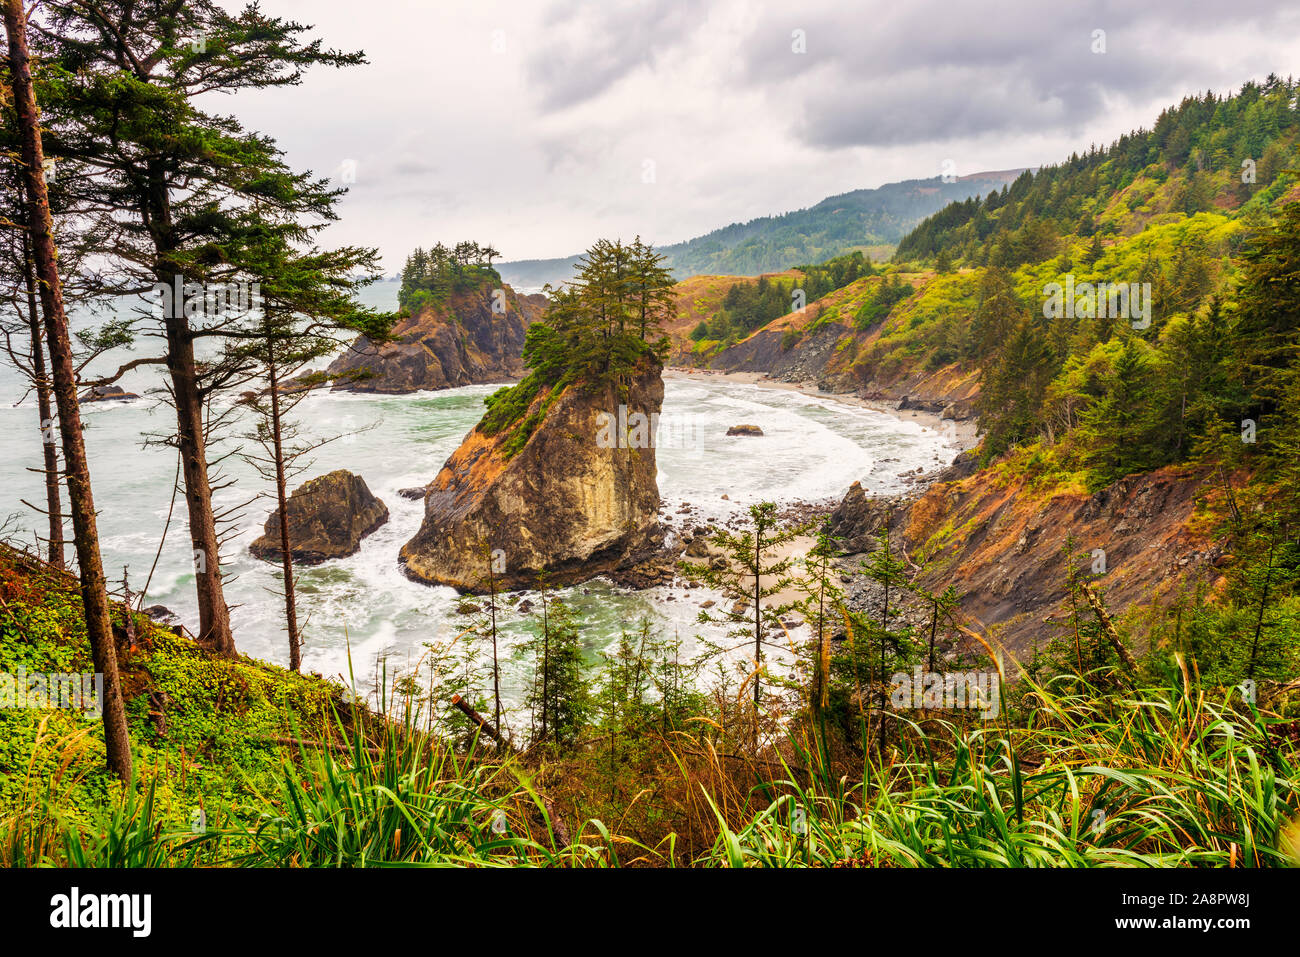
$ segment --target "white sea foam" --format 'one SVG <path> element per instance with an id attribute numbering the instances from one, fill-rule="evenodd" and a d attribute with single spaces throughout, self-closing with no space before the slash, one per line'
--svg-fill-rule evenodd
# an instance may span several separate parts
<path id="1" fill-rule="evenodd" d="M 366 539 L 357 555 L 297 572 L 301 616 L 305 619 L 304 667 L 328 675 L 347 675 L 349 646 L 354 673 L 363 685 L 372 681 L 377 659 L 386 658 L 391 672 L 418 661 L 424 644 L 463 626 L 453 591 L 408 581 L 397 563 L 398 548 L 420 528 L 423 504 L 397 496 L 398 489 L 421 485 L 431 479 L 483 412 L 482 398 L 498 387 L 484 385 L 404 397 L 321 392 L 309 396 L 295 411 L 308 433 L 322 436 L 379 422 L 378 426 L 319 449 L 311 469 L 292 484 L 339 467 L 358 473 L 389 507 L 391 521 Z M 955 453 L 939 434 L 909 421 L 815 396 L 730 382 L 670 378 L 666 383 L 664 418 L 690 416 L 695 439 L 687 448 L 670 443 L 658 450 L 660 490 L 668 511 L 689 502 L 700 519 L 723 520 L 759 500 L 837 500 L 854 480 L 880 493 L 902 488 L 899 473 L 946 464 Z M 86 429 L 107 567 L 114 578 L 129 564 L 132 587 L 141 588 L 157 548 L 175 476 L 175 452 L 163 446 L 142 447 L 141 432 L 166 432 L 170 414 L 149 401 L 97 408 Z M 271 503 L 263 497 L 249 506 L 223 566 L 240 651 L 282 664 L 287 660 L 277 567 L 252 558 L 246 547 L 260 532 Z M 564 591 L 583 626 L 589 652 L 596 654 L 628 624 L 648 615 L 659 629 L 688 638 L 701 630 L 695 619 L 706 590 L 667 587 L 636 593 L 595 582 Z M 40 519 L 19 501 L 42 501 L 41 478 L 25 469 L 40 461 L 40 436 L 30 403 L 18 408 L 0 407 L 5 452 L 0 458 L 0 517 L 18 512 L 27 527 L 38 528 Z M 173 524 L 146 601 L 167 605 L 193 628 L 197 617 L 183 497 L 177 500 Z M 218 505 L 234 506 L 264 488 L 248 466 L 231 457 L 222 468 L 239 484 L 218 494 Z M 527 626 L 520 615 L 506 611 L 502 629 L 506 654 L 522 639 Z M 523 683 L 525 666 L 513 662 L 507 670 L 506 693 L 514 699 Z M 762 437 L 726 437 L 728 426 L 753 423 L 765 431 Z M 13 378 L 0 378 L 0 395 L 22 394 Z"/>

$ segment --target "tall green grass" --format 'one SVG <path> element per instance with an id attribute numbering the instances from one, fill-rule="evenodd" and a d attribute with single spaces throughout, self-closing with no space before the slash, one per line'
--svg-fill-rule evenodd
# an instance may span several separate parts
<path id="1" fill-rule="evenodd" d="M 97 826 L 73 825 L 50 812 L 51 801 L 34 796 L 29 808 L 0 821 L 0 862 L 13 866 L 154 867 L 209 865 L 296 867 L 468 866 L 473 867 L 621 866 L 620 847 L 638 864 L 750 867 L 866 866 L 871 867 L 1275 867 L 1295 864 L 1290 828 L 1300 809 L 1294 747 L 1254 706 L 1233 706 L 1190 687 L 1117 692 L 1082 685 L 1076 677 L 1064 692 L 1027 681 L 1020 722 L 996 725 L 895 715 L 888 748 L 860 763 L 850 775 L 816 738 L 792 726 L 788 747 L 775 752 L 778 772 L 747 793 L 722 757 L 701 773 L 699 754 L 671 756 L 713 822 L 716 839 L 707 852 L 679 861 L 672 820 L 654 848 L 636 843 L 589 819 L 570 844 L 547 796 L 537 790 L 527 756 L 455 752 L 422 729 L 418 714 L 408 707 L 399 719 L 367 722 L 369 733 L 336 718 L 337 743 L 308 742 L 285 754 L 276 792 L 258 795 L 253 817 L 197 835 L 155 820 L 154 782 L 129 787 Z"/>
<path id="2" fill-rule="evenodd" d="M 795 741 L 795 754 L 806 770 L 769 785 L 784 792 L 750 820 L 734 828 L 719 815 L 719 841 L 698 863 L 710 866 L 1056 867 L 1293 866 L 1287 830 L 1300 808 L 1294 751 L 1269 735 L 1269 721 L 1252 707 L 1237 711 L 1198 692 L 1154 689 L 1119 696 L 1088 691 L 1061 696 L 1033 684 L 1025 704 L 1033 721 L 1023 728 L 961 728 L 951 722 L 909 722 L 886 760 L 869 759 L 861 780 L 849 787 L 829 774 L 817 750 Z"/>

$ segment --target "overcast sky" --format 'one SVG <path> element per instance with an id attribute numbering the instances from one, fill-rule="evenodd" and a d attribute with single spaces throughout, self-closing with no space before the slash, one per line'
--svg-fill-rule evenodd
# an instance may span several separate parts
<path id="1" fill-rule="evenodd" d="M 314 72 L 297 88 L 246 94 L 212 104 L 277 139 L 294 167 L 353 181 L 328 241 L 379 246 L 392 273 L 413 246 L 469 239 L 492 243 L 509 259 L 569 255 L 602 236 L 675 242 L 738 220 L 804 207 L 835 193 L 940 173 L 950 159 L 957 174 L 1053 162 L 1154 119 L 1162 107 L 1195 90 L 1235 91 L 1244 80 L 1300 70 L 1300 4 L 1243 0 L 1209 2 L 1033 0 L 976 3 L 909 0 L 371 0 L 263 0 L 263 10 L 312 24 L 327 46 L 364 50 L 368 66 Z"/>

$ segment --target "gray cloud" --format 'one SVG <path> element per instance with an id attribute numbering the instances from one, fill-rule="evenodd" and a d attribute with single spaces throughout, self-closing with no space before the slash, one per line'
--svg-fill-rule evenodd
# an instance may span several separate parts
<path id="1" fill-rule="evenodd" d="M 681 41 L 685 35 L 700 24 L 699 6 L 683 0 L 603 0 L 597 4 L 586 0 L 564 0 L 547 9 L 544 21 L 560 42 L 551 42 L 533 52 L 526 62 L 526 77 L 544 110 L 557 110 L 583 103 L 613 87 L 619 81 L 640 67 L 653 68 L 660 54 Z"/>
<path id="2" fill-rule="evenodd" d="M 1152 3 L 1049 4 L 1004 0 L 996 4 L 916 3 L 895 6 L 888 10 L 813 5 L 795 13 L 769 8 L 748 37 L 737 83 L 761 86 L 787 85 L 800 109 L 792 129 L 805 143 L 818 148 L 903 145 L 977 135 L 1081 129 L 1117 102 L 1143 103 L 1177 88 L 1182 92 L 1242 82 L 1250 53 L 1232 35 L 1293 30 L 1300 18 L 1292 7 L 1252 0 L 1226 5 L 1190 5 L 1169 0 Z M 1194 50 L 1188 39 L 1215 34 L 1224 37 L 1217 59 Z M 792 30 L 804 30 L 806 54 L 792 51 Z M 1105 53 L 1093 52 L 1097 30 L 1104 31 Z"/>
<path id="3" fill-rule="evenodd" d="M 659 244 L 681 240 L 736 221 L 810 205 L 829 195 L 940 172 L 944 158 L 953 157 L 959 173 L 1050 163 L 1155 119 L 1161 109 L 1207 87 L 1222 92 L 1300 62 L 1300 8 L 1255 0 L 1196 3 L 1065 0 L 1057 5 L 1030 0 L 755 0 L 374 0 L 362 15 L 349 0 L 263 0 L 266 11 L 310 23 L 326 45 L 364 48 L 370 65 L 343 71 L 311 70 L 301 86 L 243 95 L 213 104 L 278 139 L 295 167 L 335 176 L 344 160 L 356 161 L 356 179 L 324 241 L 380 246 L 392 270 L 415 245 L 469 238 L 490 241 L 510 259 L 568 255 L 602 236 L 643 236 Z M 1107 30 L 1107 54 L 1089 53 L 1093 29 Z M 806 31 L 807 54 L 791 53 L 791 31 Z M 654 183 L 642 178 L 646 159 L 657 164 Z"/>

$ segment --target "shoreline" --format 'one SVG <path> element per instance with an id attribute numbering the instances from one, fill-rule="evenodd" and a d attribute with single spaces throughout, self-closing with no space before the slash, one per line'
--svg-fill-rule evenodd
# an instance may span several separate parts
<path id="1" fill-rule="evenodd" d="M 684 380 L 703 379 L 753 385 L 757 387 L 796 392 L 813 397 L 829 399 L 841 403 L 884 413 L 902 421 L 914 420 L 924 427 L 940 433 L 946 432 L 950 424 L 958 455 L 973 448 L 978 444 L 978 424 L 975 418 L 960 421 L 941 419 L 940 414 L 921 410 L 899 410 L 890 402 L 862 398 L 854 393 L 836 393 L 826 392 L 806 383 L 796 383 L 773 379 L 765 373 L 690 369 L 686 367 L 668 366 L 663 371 L 664 378 Z"/>

